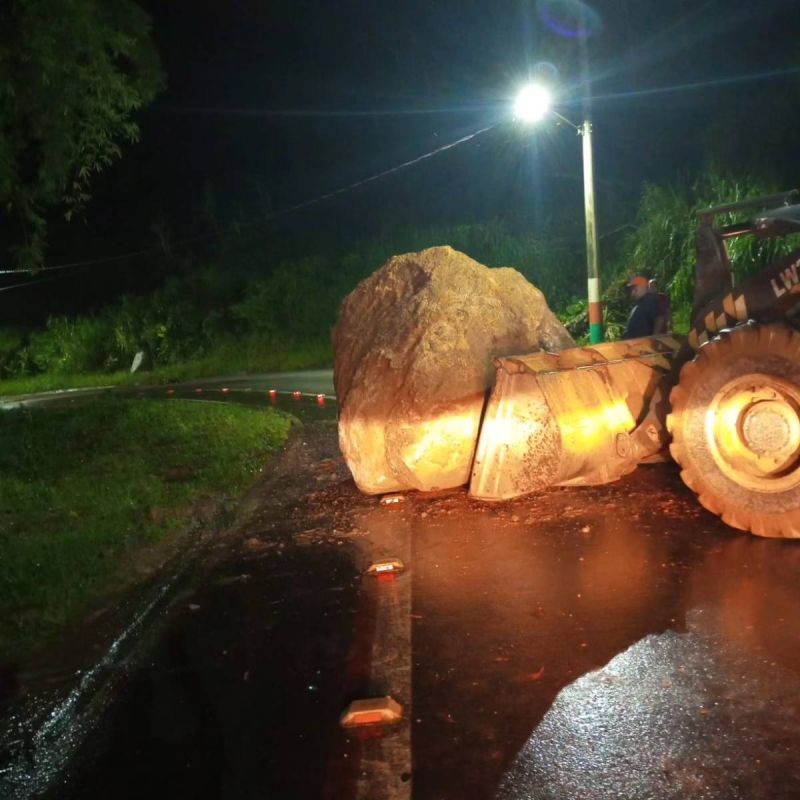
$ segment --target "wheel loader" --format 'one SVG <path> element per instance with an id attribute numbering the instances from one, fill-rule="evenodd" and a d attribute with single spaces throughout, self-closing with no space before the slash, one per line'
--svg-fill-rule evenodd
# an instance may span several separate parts
<path id="1" fill-rule="evenodd" d="M 513 498 L 551 486 L 592 485 L 614 481 L 669 448 L 685 483 L 697 494 L 701 503 L 731 526 L 765 537 L 800 538 L 800 333 L 797 322 L 800 305 L 800 249 L 734 287 L 726 240 L 747 235 L 765 238 L 800 232 L 800 205 L 796 190 L 698 211 L 696 276 L 691 328 L 688 337 L 666 335 L 496 359 L 496 381 L 486 406 L 471 473 L 470 495 L 487 501 Z M 715 219 L 727 213 L 746 214 L 750 221 L 718 227 Z"/>

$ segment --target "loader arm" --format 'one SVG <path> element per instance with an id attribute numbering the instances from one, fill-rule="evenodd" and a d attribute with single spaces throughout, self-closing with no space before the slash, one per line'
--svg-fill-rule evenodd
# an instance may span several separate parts
<path id="1" fill-rule="evenodd" d="M 776 321 L 786 316 L 800 301 L 800 248 L 780 261 L 746 280 L 740 285 L 708 303 L 698 311 L 687 340 L 694 351 L 720 331 L 751 320 L 764 323 Z"/>

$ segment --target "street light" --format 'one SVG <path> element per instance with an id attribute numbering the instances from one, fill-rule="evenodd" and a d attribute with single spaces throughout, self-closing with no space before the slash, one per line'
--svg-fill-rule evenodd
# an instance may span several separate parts
<path id="1" fill-rule="evenodd" d="M 520 90 L 513 108 L 516 118 L 526 123 L 535 123 L 541 121 L 547 114 L 551 113 L 574 129 L 582 137 L 587 265 L 590 337 L 590 342 L 594 344 L 604 341 L 598 260 L 598 250 L 594 195 L 593 162 L 591 138 L 592 124 L 587 118 L 578 126 L 551 108 L 552 98 L 547 88 L 539 84 L 528 84 Z"/>
<path id="2" fill-rule="evenodd" d="M 552 103 L 552 96 L 547 88 L 538 84 L 530 84 L 523 87 L 518 94 L 514 107 L 515 117 L 527 123 L 535 123 L 541 121 L 551 109 Z"/>

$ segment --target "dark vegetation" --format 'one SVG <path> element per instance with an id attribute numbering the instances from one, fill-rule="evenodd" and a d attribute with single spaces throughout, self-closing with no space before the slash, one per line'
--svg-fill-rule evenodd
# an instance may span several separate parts
<path id="1" fill-rule="evenodd" d="M 4 212 L 0 224 L 0 239 L 9 243 L 12 258 L 20 268 L 36 268 L 42 265 L 48 236 L 48 213 L 59 209 L 68 220 L 81 212 L 91 197 L 93 179 L 122 155 L 122 145 L 138 141 L 139 127 L 133 113 L 150 103 L 165 82 L 157 54 L 150 38 L 150 18 L 131 0 L 100 3 L 89 0 L 40 0 L 36 2 L 9 2 L 0 6 L 0 201 Z"/>
<path id="2" fill-rule="evenodd" d="M 491 266 L 514 265 L 563 305 L 569 303 L 574 291 L 570 276 L 580 272 L 581 257 L 567 240 L 541 240 L 530 234 L 512 234 L 499 221 L 484 225 L 467 225 L 400 232 L 394 236 L 360 242 L 351 252 L 319 252 L 300 257 L 271 259 L 259 240 L 229 236 L 220 246 L 219 253 L 203 266 L 188 257 L 157 291 L 146 295 L 126 295 L 92 316 L 49 318 L 44 329 L 7 331 L 0 342 L 0 375 L 4 380 L 38 375 L 52 376 L 54 382 L 83 373 L 109 373 L 127 369 L 138 350 L 145 353 L 145 364 L 163 378 L 237 371 L 255 371 L 316 366 L 331 362 L 330 335 L 342 297 L 392 255 L 446 243 Z"/>

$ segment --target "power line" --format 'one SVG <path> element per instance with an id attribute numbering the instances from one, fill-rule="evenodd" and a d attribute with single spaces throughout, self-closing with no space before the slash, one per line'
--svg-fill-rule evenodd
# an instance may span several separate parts
<path id="1" fill-rule="evenodd" d="M 496 122 L 424 154 L 345 186 L 275 212 L 255 221 L 237 224 L 236 228 L 248 228 L 263 225 L 283 216 L 323 202 L 334 197 L 356 189 L 426 160 L 466 142 L 497 127 L 500 123 Z M 43 272 L 104 264 L 159 252 L 160 248 L 151 247 L 115 255 L 42 267 L 38 269 L 0 270 L 0 274 L 36 274 Z M 213 232 L 171 242 L 173 248 L 221 237 L 223 232 Z M 5 290 L 31 284 L 17 284 L 1 290 Z"/>
<path id="2" fill-rule="evenodd" d="M 61 270 L 95 264 L 127 259 L 131 257 L 148 254 L 158 249 L 156 248 L 150 248 L 137 251 L 133 251 L 123 254 L 90 260 L 70 262 L 57 265 L 35 268 L 31 268 L 15 270 L 0 270 L 0 275 L 17 275 L 25 273 L 34 274 L 55 270 Z"/>
<path id="3" fill-rule="evenodd" d="M 311 200 L 303 202 L 274 213 L 268 219 L 270 220 L 318 203 L 375 181 L 379 179 L 430 158 L 440 153 L 453 148 L 495 128 L 500 123 L 494 123 L 427 153 L 366 178 L 320 196 Z"/>
<path id="4" fill-rule="evenodd" d="M 61 279 L 67 277 L 66 275 L 61 275 L 35 280 L 31 280 L 26 283 L 22 283 L 14 284 L 0 288 L 0 292 L 9 291 L 13 289 L 29 287 Z"/>
<path id="5" fill-rule="evenodd" d="M 729 85 L 752 82 L 794 75 L 800 72 L 800 67 L 790 67 L 755 73 L 730 76 L 683 84 L 599 95 L 594 96 L 595 101 L 624 100 L 636 97 L 640 97 L 670 93 L 691 91 Z"/>
<path id="6" fill-rule="evenodd" d="M 422 155 L 348 185 L 278 211 L 252 222 L 237 224 L 237 228 L 263 225 L 283 216 L 314 205 L 365 185 L 425 160 L 468 141 L 497 127 L 500 123 L 496 122 Z M 194 113 L 277 116 L 366 116 L 438 113 L 459 111 L 473 112 L 481 108 L 475 107 L 424 109 L 406 109 L 383 111 L 332 110 L 319 112 L 299 110 L 264 110 L 241 108 L 161 107 L 161 110 L 179 113 Z M 800 67 L 790 67 L 746 75 L 730 76 L 691 83 L 594 96 L 595 101 L 610 101 L 650 95 L 687 91 L 794 75 L 800 72 Z M 0 270 L 0 275 L 17 274 L 29 274 L 105 264 L 160 252 L 160 247 L 150 247 L 110 256 L 64 263 L 35 269 Z M 221 237 L 222 231 L 176 240 L 171 246 L 177 247 Z M 0 292 L 34 284 L 30 283 L 1 287 Z"/>
<path id="7" fill-rule="evenodd" d="M 486 105 L 431 107 L 427 108 L 379 109 L 370 110 L 350 109 L 261 109 L 253 107 L 209 106 L 171 106 L 158 105 L 149 107 L 148 111 L 184 115 L 215 116 L 235 116 L 269 118 L 347 118 L 370 117 L 413 116 L 466 113 L 473 114 L 477 112 L 486 113 L 490 107 Z"/>

